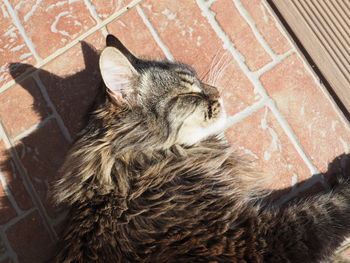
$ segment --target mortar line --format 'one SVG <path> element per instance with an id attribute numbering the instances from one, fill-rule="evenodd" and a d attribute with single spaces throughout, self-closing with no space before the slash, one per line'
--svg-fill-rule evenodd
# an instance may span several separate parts
<path id="1" fill-rule="evenodd" d="M 263 3 L 269 13 L 273 18 L 275 21 L 276 26 L 285 39 L 287 39 L 288 42 L 291 47 L 301 60 L 305 69 L 310 73 L 316 83 L 318 83 L 322 93 L 324 94 L 329 101 L 332 106 L 333 109 L 338 116 L 340 120 L 340 121 L 347 130 L 350 130 L 350 124 L 347 120 L 344 114 L 340 109 L 327 89 L 322 82 L 321 84 L 320 82 L 320 78 L 319 77 L 311 66 L 308 62 L 304 55 L 300 50 L 298 46 L 288 32 L 284 27 L 282 23 L 272 8 L 266 0 L 264 0 Z"/>
<path id="2" fill-rule="evenodd" d="M 158 45 L 161 49 L 168 60 L 173 61 L 174 61 L 174 58 L 169 49 L 166 45 L 161 39 L 158 33 L 155 28 L 151 23 L 142 9 L 141 6 L 137 5 L 136 8 L 137 11 L 139 15 L 142 19 L 144 23 L 150 32 L 153 38 Z"/>
<path id="3" fill-rule="evenodd" d="M 263 107 L 268 105 L 267 104 L 268 98 L 262 98 L 262 99 L 255 103 L 249 106 L 237 113 L 228 117 L 226 127 L 226 129 L 232 126 L 246 118 L 250 116 Z"/>
<path id="4" fill-rule="evenodd" d="M 0 238 L 4 244 L 6 248 L 5 259 L 7 255 L 12 260 L 13 260 L 14 263 L 19 263 L 17 255 L 14 251 L 12 247 L 2 226 L 0 226 Z"/>
<path id="5" fill-rule="evenodd" d="M 6 196 L 9 200 L 11 204 L 15 210 L 17 214 L 17 215 L 21 215 L 23 212 L 19 207 L 16 201 L 12 192 L 9 188 L 8 184 L 4 175 L 0 169 L 0 182 L 3 187 L 4 193 L 5 191 Z"/>
<path id="6" fill-rule="evenodd" d="M 283 54 L 279 55 L 276 56 L 276 59 L 263 66 L 263 67 L 253 72 L 259 77 L 279 64 L 285 59 L 293 54 L 295 54 L 295 50 L 293 49 L 290 50 Z"/>
<path id="7" fill-rule="evenodd" d="M 311 160 L 302 147 L 293 131 L 287 122 L 274 104 L 273 99 L 269 97 L 265 89 L 262 85 L 257 74 L 250 71 L 244 61 L 243 57 L 240 53 L 234 46 L 230 39 L 217 22 L 215 18 L 215 13 L 207 7 L 206 3 L 202 0 L 196 0 L 197 4 L 201 10 L 203 15 L 207 20 L 219 38 L 222 40 L 224 49 L 228 49 L 232 55 L 235 59 L 238 65 L 243 72 L 254 85 L 255 90 L 264 98 L 270 98 L 269 107 L 272 110 L 280 125 L 288 137 L 290 141 L 301 157 L 306 164 L 312 174 L 318 170 L 313 164 Z"/>
<path id="8" fill-rule="evenodd" d="M 107 36 L 109 33 L 108 29 L 106 26 L 101 29 L 101 30 L 104 37 L 108 37 Z"/>
<path id="9" fill-rule="evenodd" d="M 291 47 L 293 50 L 297 51 L 297 48 L 295 48 L 296 46 L 292 39 L 292 38 L 289 37 L 288 34 L 284 28 L 282 24 L 270 6 L 267 2 L 267 0 L 263 0 L 262 2 L 268 12 L 273 18 L 275 22 L 275 24 L 278 30 L 282 35 L 288 42 Z"/>
<path id="10" fill-rule="evenodd" d="M 305 191 L 309 189 L 317 183 L 320 183 L 324 185 L 324 181 L 323 176 L 322 174 L 315 174 L 310 178 L 299 186 L 293 187 L 291 191 L 274 202 L 274 205 L 279 206 L 291 200 L 299 195 L 300 193 Z"/>
<path id="11" fill-rule="evenodd" d="M 18 223 L 19 221 L 23 219 L 36 210 L 38 209 L 34 207 L 31 208 L 25 211 L 20 215 L 16 217 L 13 218 L 1 226 L 2 227 L 4 231 L 6 231 L 11 227 Z"/>
<path id="12" fill-rule="evenodd" d="M 277 54 L 274 53 L 271 48 L 267 43 L 266 41 L 257 28 L 255 23 L 248 12 L 243 6 L 240 0 L 232 0 L 233 3 L 239 12 L 240 14 L 248 24 L 252 31 L 252 32 L 259 43 L 269 55 L 273 60 L 274 61 L 278 59 Z"/>
<path id="13" fill-rule="evenodd" d="M 209 8 L 211 8 L 211 6 L 218 0 L 206 0 L 206 1 L 205 5 Z"/>
<path id="14" fill-rule="evenodd" d="M 281 127 L 287 135 L 289 137 L 296 136 L 293 134 L 288 134 L 291 129 L 292 131 L 291 126 L 290 128 L 285 130 L 284 128 L 290 126 L 287 122 L 277 109 L 274 102 L 271 98 L 266 97 L 232 116 L 228 117 L 228 122 L 226 128 L 228 128 L 232 126 L 246 118 L 250 116 L 258 110 L 265 106 L 269 108 L 273 113 L 276 118 L 279 122 Z M 298 145 L 293 145 L 297 151 L 298 153 L 306 164 L 311 172 L 311 174 L 319 174 L 319 170 L 315 167 L 313 166 L 311 162 L 308 158 L 303 151 L 301 146 L 298 142 L 297 138 L 294 139 L 297 141 Z M 280 123 L 284 122 L 285 124 L 283 125 Z"/>
<path id="15" fill-rule="evenodd" d="M 333 109 L 339 117 L 340 120 L 346 129 L 350 130 L 350 124 L 347 120 L 344 114 L 337 105 L 327 89 L 320 81 L 320 79 L 301 51 L 300 50 L 298 46 L 288 32 L 284 27 L 282 23 L 269 4 L 265 1 L 263 1 L 263 2 L 270 15 L 273 17 L 276 22 L 275 24 L 283 36 L 285 38 L 286 38 L 291 47 L 293 48 L 298 55 L 302 61 L 304 66 L 309 72 L 313 78 L 316 83 L 320 83 L 320 84 L 319 85 L 323 94 L 327 97 L 331 104 Z"/>
<path id="16" fill-rule="evenodd" d="M 15 143 L 16 142 L 26 137 L 33 132 L 44 126 L 48 121 L 54 118 L 55 118 L 53 114 L 50 115 L 45 118 L 45 119 L 34 125 L 29 128 L 20 134 L 13 138 L 12 137 L 11 141 L 14 145 Z"/>
<path id="17" fill-rule="evenodd" d="M 47 213 L 32 183 L 31 182 L 26 170 L 22 163 L 14 146 L 11 142 L 1 121 L 0 122 L 0 138 L 2 139 L 9 154 L 13 160 L 14 163 L 23 180 L 23 185 L 25 186 L 26 190 L 31 197 L 32 202 L 34 207 L 37 207 L 39 214 L 43 220 L 44 225 L 52 241 L 56 241 L 57 239 L 56 233 L 51 225 L 50 225 Z"/>
<path id="18" fill-rule="evenodd" d="M 289 138 L 293 145 L 295 149 L 296 149 L 300 156 L 308 167 L 312 175 L 320 173 L 320 172 L 313 164 L 311 160 L 307 154 L 306 154 L 297 137 L 295 134 L 287 121 L 280 112 L 277 107 L 274 101 L 272 100 L 271 100 L 268 105 L 268 106 L 273 113 L 275 117 L 278 121 L 280 125 Z"/>
<path id="19" fill-rule="evenodd" d="M 84 0 L 84 3 L 87 8 L 89 11 L 91 15 L 95 20 L 97 23 L 97 24 L 102 22 L 102 21 L 99 16 L 94 5 L 89 1 L 91 0 Z M 101 30 L 104 36 L 106 37 L 108 35 L 108 31 L 105 25 Z"/>
<path id="20" fill-rule="evenodd" d="M 36 69 L 29 71 L 27 75 L 19 77 L 14 80 L 8 82 L 0 88 L 0 94 L 6 90 L 17 82 L 21 81 L 29 77 L 35 72 L 42 67 L 74 46 L 86 38 L 102 28 L 113 21 L 117 18 L 122 15 L 130 9 L 132 8 L 143 0 L 132 0 L 130 3 L 118 10 L 109 17 L 101 22 L 101 23 L 94 26 L 73 40 L 64 47 L 57 50 L 53 53 L 47 57 L 43 59 L 35 65 Z"/>
<path id="21" fill-rule="evenodd" d="M 39 88 L 45 100 L 52 112 L 54 117 L 55 117 L 58 125 L 66 140 L 70 143 L 72 142 L 72 138 L 60 115 L 58 113 L 56 109 L 49 96 L 45 86 L 42 82 L 38 74 L 38 72 L 36 72 L 33 74 L 33 78 L 35 82 Z"/>
<path id="22" fill-rule="evenodd" d="M 218 24 L 215 18 L 215 13 L 208 8 L 204 0 L 196 0 L 197 4 L 201 10 L 202 12 L 202 16 L 204 16 L 208 21 L 210 25 L 216 34 L 223 43 L 223 48 L 229 51 L 235 59 L 238 65 L 242 71 L 246 74 L 248 78 L 253 74 L 248 68 L 246 64 L 244 62 L 244 56 L 235 48 L 233 43 L 231 42 L 229 37 Z"/>
<path id="23" fill-rule="evenodd" d="M 35 49 L 35 46 L 31 40 L 27 35 L 24 28 L 21 23 L 16 12 L 10 3 L 9 0 L 3 0 L 4 4 L 6 5 L 7 9 L 10 14 L 13 23 L 19 31 L 25 43 L 36 60 L 36 61 L 40 63 L 42 60 L 41 58 Z"/>

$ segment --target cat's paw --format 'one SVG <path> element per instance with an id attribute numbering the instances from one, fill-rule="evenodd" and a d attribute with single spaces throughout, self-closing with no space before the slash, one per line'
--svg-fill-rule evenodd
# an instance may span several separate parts
<path id="1" fill-rule="evenodd" d="M 336 158 L 329 164 L 327 173 L 325 175 L 330 186 L 335 187 L 339 185 L 349 185 L 350 183 L 350 154 L 342 154 Z"/>

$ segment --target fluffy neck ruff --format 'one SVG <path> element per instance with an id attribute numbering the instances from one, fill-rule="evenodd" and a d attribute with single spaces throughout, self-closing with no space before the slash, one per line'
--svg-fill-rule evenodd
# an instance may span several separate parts
<path id="1" fill-rule="evenodd" d="M 259 183 L 256 179 L 258 174 L 254 172 L 249 165 L 233 153 L 225 138 L 221 136 L 213 136 L 192 146 L 186 146 L 175 144 L 169 147 L 162 147 L 158 149 L 154 147 L 163 139 L 145 132 L 147 127 L 135 118 L 123 119 L 123 110 L 115 108 L 107 110 L 96 110 L 92 115 L 89 123 L 73 146 L 60 172 L 62 176 L 55 186 L 54 195 L 57 203 L 67 203 L 71 204 L 89 199 L 96 195 L 103 195 L 114 191 L 121 199 L 130 200 L 140 197 L 146 191 L 153 189 L 165 189 L 164 187 L 171 185 L 187 185 L 194 189 L 202 189 L 200 196 L 214 194 L 225 196 L 249 197 Z"/>

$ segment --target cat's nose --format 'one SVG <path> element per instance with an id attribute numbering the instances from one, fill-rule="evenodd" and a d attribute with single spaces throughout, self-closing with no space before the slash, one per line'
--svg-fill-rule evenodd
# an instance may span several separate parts
<path id="1" fill-rule="evenodd" d="M 205 94 L 209 96 L 209 98 L 213 100 L 221 98 L 220 97 L 220 95 L 218 89 L 210 85 L 206 84 L 203 83 L 203 90 Z"/>

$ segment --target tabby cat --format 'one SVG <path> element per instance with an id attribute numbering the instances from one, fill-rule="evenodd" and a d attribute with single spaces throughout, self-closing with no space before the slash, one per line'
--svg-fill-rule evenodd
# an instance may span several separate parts
<path id="1" fill-rule="evenodd" d="M 234 153 L 223 135 L 226 123 L 226 115 L 217 89 L 200 81 L 192 68 L 182 63 L 149 61 L 136 58 L 115 36 L 109 35 L 106 40 L 107 46 L 100 55 L 100 69 L 103 80 L 102 86 L 105 91 L 90 114 L 88 123 L 72 147 L 61 170 L 61 176 L 55 186 L 54 196 L 58 204 L 68 204 L 70 211 L 61 239 L 59 250 L 51 262 L 90 262 L 117 263 L 140 262 L 146 263 L 199 262 L 263 262 L 294 263 L 325 262 L 350 232 L 350 187 L 345 173 L 337 175 L 339 181 L 333 190 L 281 207 L 275 207 L 268 202 L 268 192 L 259 188 L 258 175 L 247 162 Z"/>

